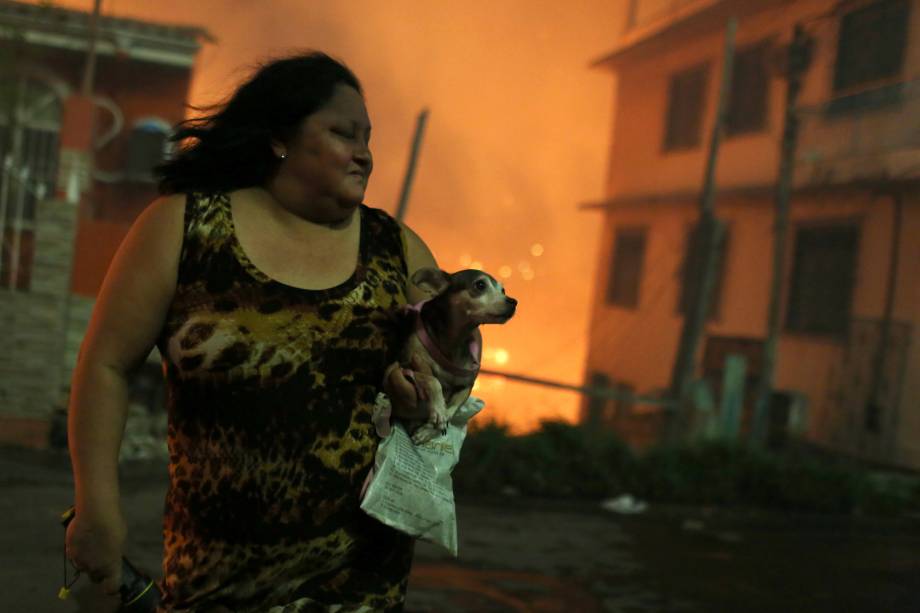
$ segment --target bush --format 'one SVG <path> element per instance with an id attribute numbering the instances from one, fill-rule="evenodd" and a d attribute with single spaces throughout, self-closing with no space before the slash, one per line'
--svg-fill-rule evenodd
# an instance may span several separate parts
<path id="1" fill-rule="evenodd" d="M 486 422 L 485 425 L 470 431 L 463 445 L 459 464 L 454 468 L 453 477 L 455 485 L 458 489 L 485 494 L 498 494 L 509 483 L 507 472 L 513 440 L 506 426 L 493 422 Z"/>
<path id="2" fill-rule="evenodd" d="M 497 494 L 510 487 L 526 495 L 537 496 L 601 498 L 624 487 L 623 477 L 628 476 L 633 459 L 629 449 L 610 432 L 591 432 L 580 426 L 558 421 L 545 421 L 539 430 L 523 436 L 510 436 L 506 427 L 491 422 L 469 433 L 463 449 L 460 462 L 454 472 L 454 482 L 459 490 L 480 494 Z"/>
<path id="3" fill-rule="evenodd" d="M 521 436 L 511 436 L 507 427 L 491 422 L 471 431 L 464 445 L 461 460 L 454 472 L 456 490 L 476 495 L 497 495 L 511 488 L 528 496 L 600 499 L 626 493 L 658 503 L 742 506 L 831 513 L 869 512 L 874 514 L 891 513 L 919 503 L 920 485 L 899 488 L 885 487 L 883 479 L 873 478 L 867 470 L 796 452 L 769 452 L 738 443 L 716 441 L 678 446 L 661 446 L 637 456 L 611 432 L 590 429 L 560 421 L 546 421 L 537 431 Z"/>
<path id="4" fill-rule="evenodd" d="M 859 508 L 866 497 L 874 495 L 861 473 L 802 457 L 765 452 L 742 444 L 722 442 L 709 442 L 691 446 L 665 447 L 652 450 L 641 460 L 637 494 L 653 501 L 681 503 L 755 506 L 797 510 L 828 512 L 849 512 Z"/>

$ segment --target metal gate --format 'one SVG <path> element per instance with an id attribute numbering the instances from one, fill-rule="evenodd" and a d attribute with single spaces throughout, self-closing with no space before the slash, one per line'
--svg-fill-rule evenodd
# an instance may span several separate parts
<path id="1" fill-rule="evenodd" d="M 0 289 L 26 290 L 30 289 L 35 245 L 35 221 L 37 204 L 53 193 L 57 171 L 62 107 L 62 99 L 59 93 L 47 83 L 24 75 L 0 76 L 0 178 L 0 236 L 2 240 L 2 252 L 0 256 Z"/>

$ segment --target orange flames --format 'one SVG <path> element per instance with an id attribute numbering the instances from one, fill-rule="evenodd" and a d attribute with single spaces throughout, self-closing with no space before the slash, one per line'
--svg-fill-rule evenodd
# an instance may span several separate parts
<path id="1" fill-rule="evenodd" d="M 393 212 L 406 164 L 417 113 L 425 106 L 431 110 L 406 221 L 427 241 L 445 270 L 479 266 L 497 277 L 520 302 L 518 315 L 506 325 L 486 328 L 484 367 L 573 383 L 581 383 L 600 222 L 597 213 L 577 212 L 576 204 L 602 196 L 612 118 L 612 76 L 588 69 L 588 62 L 612 48 L 624 17 L 622 5 L 604 0 L 589 0 L 570 10 L 564 3 L 521 0 L 438 3 L 413 0 L 304 3 L 291 0 L 257 3 L 239 1 L 109 0 L 102 5 L 105 15 L 205 26 L 218 40 L 201 51 L 190 96 L 192 104 L 207 104 L 226 96 L 254 62 L 302 48 L 318 48 L 346 61 L 363 82 L 374 127 L 373 151 L 377 162 L 366 202 Z M 579 400 L 576 394 L 481 376 L 475 392 L 487 402 L 486 415 L 509 424 L 517 431 L 528 430 L 547 418 L 575 419 Z M 93 7 L 90 1 L 61 0 L 58 4 L 87 11 Z"/>

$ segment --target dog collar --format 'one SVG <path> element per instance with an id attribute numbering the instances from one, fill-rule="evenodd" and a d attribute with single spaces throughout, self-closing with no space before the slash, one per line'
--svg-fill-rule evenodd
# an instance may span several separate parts
<path id="1" fill-rule="evenodd" d="M 415 331 L 421 342 L 434 360 L 443 368 L 452 374 L 459 376 L 474 376 L 478 373 L 480 364 L 477 357 L 479 353 L 479 344 L 475 339 L 471 341 L 469 346 L 470 354 L 474 364 L 474 368 L 470 369 L 464 368 L 457 365 L 446 356 L 442 352 L 427 332 L 421 317 L 422 307 L 429 301 L 425 300 L 417 304 L 406 307 L 415 314 Z"/>

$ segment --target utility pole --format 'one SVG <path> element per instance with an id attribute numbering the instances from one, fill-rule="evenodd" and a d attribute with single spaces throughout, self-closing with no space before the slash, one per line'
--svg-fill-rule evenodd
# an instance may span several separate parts
<path id="1" fill-rule="evenodd" d="M 688 280 L 690 284 L 692 300 L 685 318 L 671 379 L 670 394 L 675 401 L 676 410 L 668 421 L 665 437 L 671 443 L 679 441 L 689 422 L 691 408 L 689 397 L 695 370 L 695 357 L 709 310 L 710 298 L 719 267 L 720 249 L 724 234 L 724 225 L 714 216 L 715 172 L 731 89 L 737 20 L 733 18 L 727 23 L 720 89 L 715 119 L 712 131 L 700 202 L 700 215 L 696 230 L 698 257 L 692 259 L 700 264 L 696 269 L 688 270 Z"/>
<path id="2" fill-rule="evenodd" d="M 781 145 L 779 174 L 776 186 L 772 274 L 767 334 L 763 352 L 762 370 L 757 388 L 752 429 L 752 439 L 757 444 L 764 444 L 767 437 L 770 401 L 772 396 L 784 281 L 784 268 L 789 219 L 789 203 L 792 184 L 799 127 L 796 106 L 804 74 L 811 62 L 812 42 L 801 24 L 796 24 L 788 51 L 785 69 L 787 82 L 783 135 Z"/>
<path id="3" fill-rule="evenodd" d="M 92 96 L 95 73 L 97 52 L 96 51 L 98 35 L 98 24 L 101 7 L 101 0 L 94 0 L 94 8 L 90 18 L 88 46 L 82 81 L 81 92 L 82 95 L 88 97 Z"/>
<path id="4" fill-rule="evenodd" d="M 628 32 L 637 25 L 637 21 L 639 0 L 629 0 L 626 17 L 624 31 Z"/>
<path id="5" fill-rule="evenodd" d="M 409 160 L 395 216 L 397 221 L 403 221 L 405 217 L 410 193 L 418 157 L 429 112 L 427 109 L 423 109 L 417 118 L 417 122 Z"/>

